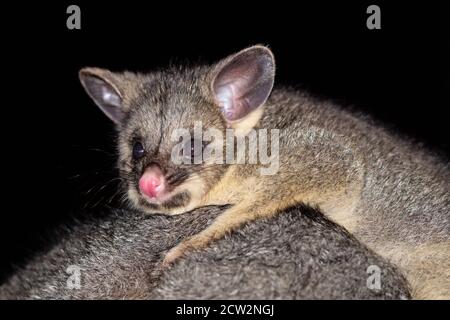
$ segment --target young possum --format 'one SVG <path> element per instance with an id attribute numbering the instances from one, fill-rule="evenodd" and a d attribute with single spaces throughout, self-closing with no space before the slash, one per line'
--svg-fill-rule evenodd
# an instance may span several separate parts
<path id="1" fill-rule="evenodd" d="M 248 221 L 272 216 L 284 209 L 298 203 L 304 203 L 321 208 L 325 215 L 348 230 L 369 247 L 399 266 L 404 272 L 412 287 L 412 295 L 416 298 L 450 298 L 450 254 L 449 173 L 448 166 L 422 150 L 364 119 L 342 110 L 330 102 L 318 101 L 303 93 L 281 88 L 273 89 L 275 66 L 273 53 L 265 46 L 253 46 L 228 57 L 214 65 L 189 68 L 174 68 L 145 75 L 127 72 L 117 73 L 95 68 L 85 68 L 80 71 L 80 79 L 88 94 L 110 119 L 116 123 L 118 130 L 119 169 L 127 187 L 128 197 L 134 206 L 149 213 L 177 214 L 207 205 L 234 204 L 203 231 L 183 241 L 167 253 L 165 260 L 167 264 L 194 249 L 202 248 Z M 237 138 L 246 136 L 254 129 L 279 129 L 279 171 L 274 175 L 261 175 L 259 164 L 216 164 L 213 157 L 197 164 L 175 164 L 171 153 L 178 142 L 170 138 L 173 131 L 182 128 L 192 129 L 199 119 L 204 127 L 213 127 L 224 133 L 231 128 Z M 208 148 L 218 143 L 193 139 L 189 142 L 194 154 L 198 153 L 197 146 Z"/>

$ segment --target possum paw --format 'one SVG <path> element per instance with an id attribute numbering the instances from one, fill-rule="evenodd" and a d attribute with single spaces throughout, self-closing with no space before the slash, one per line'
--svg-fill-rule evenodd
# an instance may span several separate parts
<path id="1" fill-rule="evenodd" d="M 178 259 L 186 254 L 188 250 L 187 249 L 186 247 L 181 244 L 179 245 L 178 245 L 169 250 L 166 254 L 163 261 L 163 267 L 168 267 L 172 264 Z"/>
<path id="2" fill-rule="evenodd" d="M 200 234 L 194 236 L 189 239 L 182 242 L 168 251 L 164 258 L 163 263 L 163 267 L 169 266 L 178 259 L 183 256 L 184 256 L 190 252 L 195 250 L 205 248 L 212 240 L 212 238 Z"/>

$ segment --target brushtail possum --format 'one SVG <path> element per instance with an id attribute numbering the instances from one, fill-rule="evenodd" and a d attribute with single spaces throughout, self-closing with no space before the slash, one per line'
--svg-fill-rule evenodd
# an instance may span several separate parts
<path id="1" fill-rule="evenodd" d="M 370 248 L 399 266 L 412 286 L 412 295 L 416 298 L 450 298 L 450 234 L 449 169 L 447 163 L 363 117 L 348 112 L 331 102 L 315 99 L 306 93 L 284 88 L 273 88 L 275 73 L 274 55 L 267 47 L 257 45 L 234 54 L 213 65 L 186 68 L 176 67 L 148 74 L 116 73 L 96 68 L 85 68 L 80 71 L 81 82 L 89 95 L 107 116 L 116 123 L 118 131 L 118 165 L 130 202 L 137 208 L 149 213 L 179 214 L 206 205 L 233 204 L 204 230 L 181 242 L 167 253 L 164 261 L 166 265 L 192 250 L 202 248 L 245 223 L 255 219 L 271 217 L 287 207 L 300 203 L 319 207 L 327 217 L 344 227 Z M 184 127 L 189 135 L 200 119 L 203 128 L 214 128 L 225 136 L 231 131 L 235 139 L 249 136 L 253 131 L 278 130 L 278 139 L 268 139 L 277 145 L 278 169 L 275 174 L 261 174 L 261 161 L 250 163 L 248 153 L 239 161 L 217 162 L 218 153 L 212 153 L 202 161 L 174 162 L 174 154 L 193 158 L 207 150 L 226 148 L 221 139 L 187 138 L 187 148 L 174 152 L 180 141 L 173 139 L 173 133 Z"/>

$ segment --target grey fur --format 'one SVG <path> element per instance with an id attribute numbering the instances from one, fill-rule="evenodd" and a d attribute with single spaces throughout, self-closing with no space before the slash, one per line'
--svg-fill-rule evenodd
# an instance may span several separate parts
<path id="1" fill-rule="evenodd" d="M 342 228 L 329 221 L 318 212 L 309 208 L 299 206 L 268 220 L 260 220 L 245 226 L 203 251 L 193 253 L 164 272 L 161 268 L 163 254 L 181 240 L 202 230 L 222 211 L 218 208 L 212 207 L 198 209 L 194 212 L 175 216 L 154 215 L 148 216 L 134 211 L 116 210 L 106 217 L 82 223 L 69 232 L 50 250 L 38 256 L 0 287 L 0 299 L 226 299 L 409 299 L 408 285 L 401 274 L 390 264 L 362 245 Z M 81 289 L 68 289 L 66 268 L 72 264 L 81 268 Z M 369 289 L 366 284 L 368 276 L 367 267 L 376 264 L 381 270 L 381 290 Z"/>

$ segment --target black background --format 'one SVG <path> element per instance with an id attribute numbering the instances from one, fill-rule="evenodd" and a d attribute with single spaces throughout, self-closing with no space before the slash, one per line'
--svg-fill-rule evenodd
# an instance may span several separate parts
<path id="1" fill-rule="evenodd" d="M 2 22 L 7 22 L 3 30 L 2 86 L 3 134 L 3 206 L 0 225 L 0 282 L 10 272 L 12 265 L 20 265 L 25 258 L 40 248 L 49 231 L 82 211 L 114 204 L 110 199 L 116 188 L 115 181 L 108 183 L 114 176 L 114 127 L 88 98 L 78 83 L 77 71 L 83 66 L 96 66 L 117 70 L 150 71 L 173 62 L 212 62 L 250 45 L 260 43 L 271 46 L 277 60 L 277 83 L 297 86 L 368 113 L 390 127 L 423 143 L 448 158 L 448 120 L 446 116 L 448 75 L 443 72 L 445 53 L 442 47 L 446 38 L 440 25 L 445 17 L 439 3 L 402 1 L 299 1 L 294 5 L 278 1 L 245 5 L 241 2 L 210 2 L 204 5 L 170 3 L 166 5 L 127 1 L 122 3 L 75 1 L 55 1 L 44 4 L 21 4 L 2 10 Z M 66 25 L 66 7 L 77 3 L 81 8 L 82 30 L 67 30 Z M 367 30 L 366 25 L 366 7 L 377 3 L 381 9 L 382 30 Z"/>

